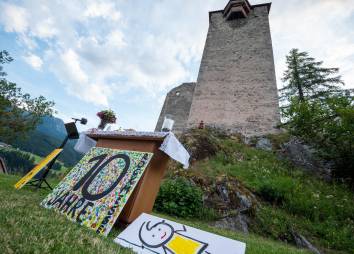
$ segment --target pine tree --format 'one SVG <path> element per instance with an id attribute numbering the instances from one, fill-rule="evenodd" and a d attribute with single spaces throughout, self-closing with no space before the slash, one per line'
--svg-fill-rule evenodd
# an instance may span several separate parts
<path id="1" fill-rule="evenodd" d="M 339 93 L 342 91 L 339 86 L 340 84 L 344 84 L 341 78 L 338 74 L 338 68 L 326 68 L 322 67 L 323 62 L 314 61 L 316 60 L 309 56 L 307 52 L 301 52 L 297 49 L 292 49 L 287 57 L 286 56 L 287 69 L 284 73 L 282 81 L 286 84 L 280 91 L 280 100 L 289 102 L 295 99 L 300 102 L 316 99 L 323 99 L 328 97 L 329 95 Z"/>

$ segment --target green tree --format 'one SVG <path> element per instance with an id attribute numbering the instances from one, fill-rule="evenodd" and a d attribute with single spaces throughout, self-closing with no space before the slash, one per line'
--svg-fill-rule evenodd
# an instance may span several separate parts
<path id="1" fill-rule="evenodd" d="M 16 83 L 9 82 L 4 78 L 7 74 L 3 70 L 3 64 L 9 63 L 13 60 L 7 51 L 0 51 L 0 139 L 6 142 L 10 142 L 17 138 L 23 137 L 30 131 L 36 128 L 36 127 L 40 122 L 42 117 L 46 115 L 52 115 L 54 112 L 53 107 L 55 102 L 46 100 L 46 97 L 41 96 L 33 98 L 27 93 L 23 93 Z"/>
<path id="2" fill-rule="evenodd" d="M 0 77 L 2 77 L 6 76 L 6 72 L 3 71 L 3 68 L 2 64 L 8 63 L 12 61 L 13 61 L 13 59 L 6 50 L 2 50 L 4 51 L 0 51 Z"/>
<path id="3" fill-rule="evenodd" d="M 292 49 L 286 59 L 287 69 L 284 73 L 282 81 L 286 84 L 283 88 L 279 90 L 281 100 L 286 101 L 290 101 L 295 98 L 302 102 L 313 99 L 322 99 L 329 95 L 340 91 L 339 85 L 344 84 L 341 78 L 338 74 L 339 68 L 326 68 L 322 67 L 323 61 L 315 61 L 315 59 L 309 56 L 307 52 L 301 52 L 297 49 Z"/>
<path id="4" fill-rule="evenodd" d="M 354 110 L 353 97 L 337 95 L 326 98 L 325 102 L 317 100 L 311 102 L 307 101 L 303 102 L 291 101 L 288 112 L 291 117 L 286 126 L 290 133 L 303 139 L 308 143 L 317 148 L 318 155 L 326 160 L 334 162 L 335 166 L 334 175 L 339 178 L 346 178 L 354 183 Z"/>
<path id="5" fill-rule="evenodd" d="M 285 104 L 282 108 L 282 117 L 286 122 L 284 125 L 292 135 L 300 137 L 308 143 L 316 147 L 319 155 L 323 158 L 334 162 L 336 168 L 335 175 L 342 178 L 354 179 L 354 108 L 353 97 L 350 92 L 341 89 L 339 84 L 343 84 L 336 68 L 321 68 L 322 62 L 317 62 L 305 52 L 300 52 L 294 48 L 287 57 L 287 61 L 288 69 L 285 71 L 283 79 L 286 83 L 283 89 L 280 89 L 281 98 Z"/>

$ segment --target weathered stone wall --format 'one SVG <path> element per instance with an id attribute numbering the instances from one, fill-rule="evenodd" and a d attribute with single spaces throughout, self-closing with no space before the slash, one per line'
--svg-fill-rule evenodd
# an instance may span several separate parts
<path id="1" fill-rule="evenodd" d="M 183 83 L 183 84 L 171 90 L 167 95 L 156 126 L 155 131 L 159 131 L 161 130 L 165 115 L 171 115 L 175 123 L 173 128 L 173 132 L 178 133 L 184 130 L 186 126 L 188 118 L 193 97 L 194 90 L 196 83 Z"/>
<path id="2" fill-rule="evenodd" d="M 239 132 L 247 136 L 260 135 L 277 132 L 276 126 L 280 121 L 277 91 L 271 38 L 268 15 L 268 6 L 264 5 L 253 6 L 249 16 L 245 18 L 228 21 L 224 19 L 222 11 L 211 12 L 209 29 L 201 63 L 199 74 L 188 121 L 188 127 L 195 127 L 203 120 L 206 125 L 220 127 L 233 132 Z"/>

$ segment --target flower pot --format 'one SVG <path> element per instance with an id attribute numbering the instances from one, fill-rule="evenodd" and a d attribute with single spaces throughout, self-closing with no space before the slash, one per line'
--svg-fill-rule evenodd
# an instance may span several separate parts
<path id="1" fill-rule="evenodd" d="M 104 129 L 108 123 L 109 122 L 103 119 L 102 118 L 98 127 L 98 129 L 103 130 L 104 130 Z"/>

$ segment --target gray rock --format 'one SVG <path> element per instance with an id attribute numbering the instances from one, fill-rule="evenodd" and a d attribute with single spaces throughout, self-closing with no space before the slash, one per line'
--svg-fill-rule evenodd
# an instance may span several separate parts
<path id="1" fill-rule="evenodd" d="M 319 254 L 321 254 L 321 252 L 314 246 L 303 236 L 302 235 L 297 233 L 293 231 L 292 234 L 294 238 L 295 242 L 298 247 L 303 248 L 309 249 L 312 253 Z"/>
<path id="2" fill-rule="evenodd" d="M 235 178 L 225 177 L 219 177 L 215 179 L 198 179 L 197 176 L 189 179 L 198 185 L 203 190 L 204 194 L 204 205 L 209 208 L 211 208 L 219 212 L 222 216 L 226 217 L 231 214 L 235 215 L 239 212 L 253 214 L 257 208 L 258 203 L 256 198 L 254 194 Z"/>
<path id="3" fill-rule="evenodd" d="M 212 223 L 212 226 L 224 229 L 235 231 L 239 231 L 244 233 L 247 234 L 249 233 L 248 226 L 249 220 L 248 216 L 241 214 L 243 213 L 238 213 L 237 215 L 225 217 L 217 221 Z"/>
<path id="4" fill-rule="evenodd" d="M 306 144 L 298 138 L 295 137 L 290 139 L 290 141 L 286 143 L 281 146 L 280 156 L 290 160 L 295 166 L 300 167 L 304 169 L 313 174 L 317 175 L 326 180 L 330 180 L 332 173 L 332 166 L 330 162 L 327 162 L 319 158 L 316 154 L 316 150 L 310 146 Z"/>
<path id="5" fill-rule="evenodd" d="M 217 210 L 223 217 L 216 221 L 211 223 L 212 226 L 233 231 L 239 231 L 247 234 L 249 232 L 248 227 L 250 219 L 250 214 L 254 213 L 255 209 L 257 209 L 257 198 L 239 182 L 236 179 L 226 178 L 220 178 L 210 185 L 206 193 L 204 201 L 206 206 Z"/>
<path id="6" fill-rule="evenodd" d="M 262 137 L 258 139 L 256 143 L 256 148 L 268 151 L 272 151 L 272 145 L 271 141 L 268 138 Z"/>

